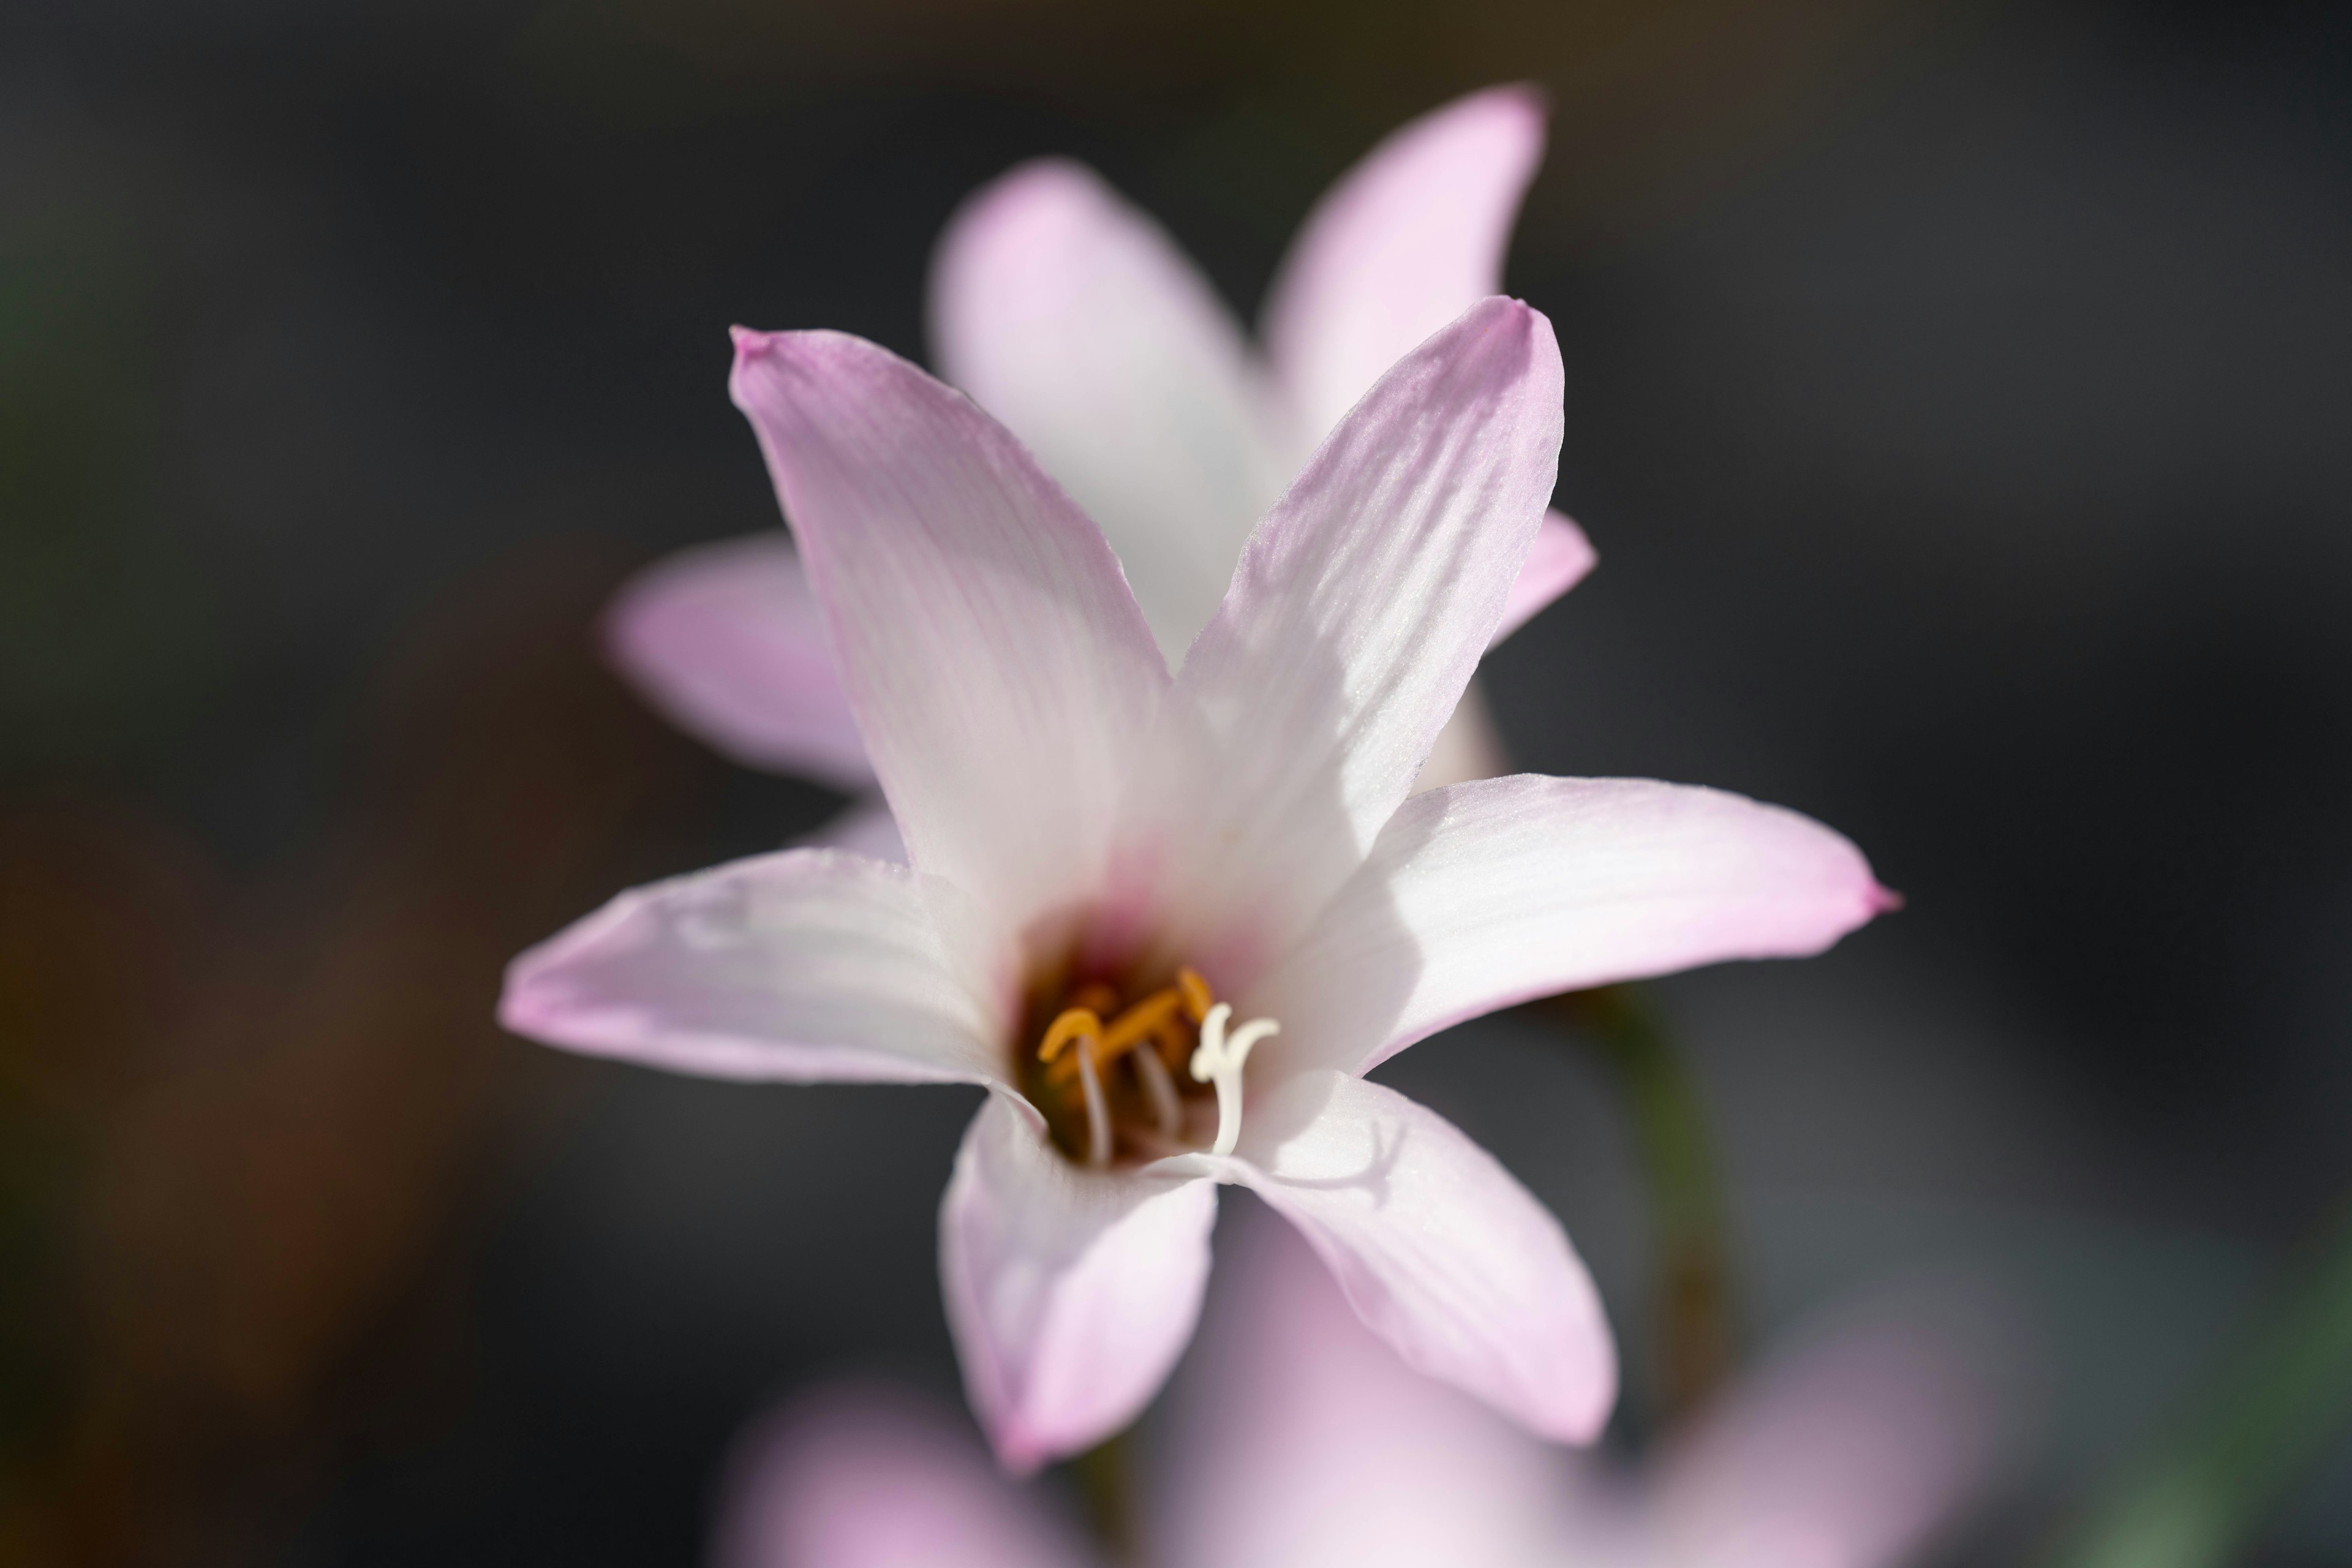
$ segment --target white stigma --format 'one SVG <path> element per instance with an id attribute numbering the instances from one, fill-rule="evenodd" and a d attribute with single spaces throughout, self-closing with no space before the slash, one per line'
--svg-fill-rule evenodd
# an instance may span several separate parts
<path id="1" fill-rule="evenodd" d="M 1262 1039 L 1279 1033 L 1279 1024 L 1266 1017 L 1248 1021 L 1228 1034 L 1226 1026 L 1233 1012 L 1230 1004 L 1220 1003 L 1210 1008 L 1201 1023 L 1198 1047 L 1190 1062 L 1190 1073 L 1194 1081 L 1215 1083 L 1220 1123 L 1212 1152 L 1222 1156 L 1233 1153 L 1237 1144 L 1241 1121 L 1244 1067 L 1250 1050 Z"/>

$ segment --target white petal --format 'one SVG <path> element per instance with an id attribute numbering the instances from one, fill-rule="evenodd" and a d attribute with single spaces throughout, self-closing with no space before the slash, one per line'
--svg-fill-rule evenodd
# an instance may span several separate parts
<path id="1" fill-rule="evenodd" d="M 1059 159 L 1025 163 L 975 195 L 951 221 L 934 262 L 930 300 L 932 338 L 941 373 L 1011 428 L 1105 531 L 1126 566 L 1160 647 L 1172 666 L 1219 605 L 1244 539 L 1288 479 L 1293 442 L 1273 437 L 1274 413 L 1236 323 L 1164 232 L 1082 166 Z"/>
<path id="2" fill-rule="evenodd" d="M 940 1214 L 941 1273 L 948 1314 L 973 1405 L 1006 1468 L 1020 1472 L 1089 1447 L 1128 1425 L 1156 1393 L 1191 1337 L 1210 1265 L 1209 1239 L 1216 1207 L 1214 1184 L 1194 1175 L 1141 1172 L 1096 1173 L 1076 1165 L 1047 1143 L 1034 1121 L 1000 1096 L 992 1096 L 967 1131 Z"/>
<path id="3" fill-rule="evenodd" d="M 786 533 L 776 531 L 681 551 L 655 564 L 627 584 L 604 619 L 605 642 L 614 662 L 671 721 L 723 753 L 749 765 L 807 776 L 848 791 L 867 787 L 874 778 L 812 594 Z"/>
<path id="4" fill-rule="evenodd" d="M 1489 641 L 1492 647 L 1582 579 L 1598 561 L 1592 547 L 1574 523 L 1556 510 L 1548 512 L 1527 558 L 1507 595 L 1502 619 Z M 1507 756 L 1478 684 L 1473 680 L 1436 739 L 1412 787 L 1414 793 L 1475 779 L 1497 776 L 1509 771 Z"/>
<path id="5" fill-rule="evenodd" d="M 800 849 L 760 857 L 632 890 L 512 962 L 499 1015 L 507 1029 L 555 1046 L 706 1077 L 794 1081 L 997 1081 L 1003 1074 L 1003 1041 L 1016 983 L 1009 955 L 993 952 L 957 890 L 904 869 L 835 851 Z"/>
<path id="6" fill-rule="evenodd" d="M 1715 790 L 1637 780 L 1570 780 L 1523 774 L 1451 786 L 1413 797 L 1391 820 L 1367 864 L 1251 1003 L 1283 1018 L 1282 1061 L 1360 1072 L 1450 1024 L 1535 997 L 1732 959 L 1811 955 L 1893 904 L 1851 842 L 1800 815 Z"/>
<path id="7" fill-rule="evenodd" d="M 1099 888 L 1115 798 L 1167 684 L 1166 670 L 1107 543 L 1009 434 L 958 394 L 879 347 L 839 333 L 739 333 L 732 395 L 754 424 L 826 618 L 861 731 L 914 865 L 968 889 L 1009 931 Z"/>
<path id="8" fill-rule="evenodd" d="M 1304 226 L 1269 291 L 1263 334 L 1283 386 L 1303 416 L 1308 442 L 1331 427 L 1390 365 L 1480 299 L 1501 291 L 1503 258 L 1519 203 L 1543 153 L 1545 109 L 1538 90 L 1506 86 L 1474 94 L 1414 121 L 1389 136 L 1325 195 Z"/>
<path id="9" fill-rule="evenodd" d="M 1047 1512 L 1043 1497 L 1016 1489 L 997 1470 L 970 1428 L 903 1389 L 855 1384 L 827 1387 L 798 1398 L 745 1435 L 731 1463 L 710 1560 L 719 1568 L 1079 1568 L 1087 1560 L 1066 1526 Z"/>
<path id="10" fill-rule="evenodd" d="M 1318 1071 L 1281 1079 L 1250 1103 L 1233 1173 L 1297 1226 L 1331 1270 L 1358 1317 L 1414 1369 L 1468 1392 L 1544 1437 L 1583 1444 L 1597 1436 L 1614 1402 L 1618 1380 L 1614 1348 L 1595 1287 L 1554 1217 L 1489 1155 L 1443 1119 L 1391 1089 L 1339 1073 Z"/>
<path id="11" fill-rule="evenodd" d="M 1172 938 L 1222 991 L 1241 990 L 1362 860 L 1381 826 L 1404 796 L 1487 643 L 1543 515 L 1552 485 L 1561 431 L 1559 360 L 1548 322 L 1524 305 L 1500 299 L 1484 301 L 1399 363 L 1342 423 L 1252 538 L 1222 609 L 1189 653 L 1144 781 L 1131 875 L 1171 884 L 1167 902 L 1189 921 Z"/>

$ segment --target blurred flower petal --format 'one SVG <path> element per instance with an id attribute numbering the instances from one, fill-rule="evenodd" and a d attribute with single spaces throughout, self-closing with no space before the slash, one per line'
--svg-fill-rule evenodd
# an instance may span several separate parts
<path id="1" fill-rule="evenodd" d="M 1844 837 L 1801 815 L 1716 790 L 1638 780 L 1570 780 L 1523 774 L 1451 786 L 1412 797 L 1388 824 L 1369 862 L 1266 985 L 1265 1005 L 1295 1020 L 1281 1047 L 1290 1060 L 1360 1072 L 1447 1026 L 1530 998 L 1734 959 L 1812 955 L 1892 905 L 1859 851 Z"/>
<path id="2" fill-rule="evenodd" d="M 1017 1472 L 1089 1447 L 1127 1426 L 1155 1394 L 1192 1336 L 1210 1265 L 1209 1239 L 1216 1210 L 1215 1185 L 1193 1175 L 1092 1172 L 1075 1166 L 1040 1135 L 1030 1117 L 993 1095 L 969 1127 L 941 1211 L 941 1269 L 949 1316 L 975 1409 L 1006 1467 Z"/>
<path id="3" fill-rule="evenodd" d="M 1078 163 L 1045 159 L 1018 167 L 973 196 L 952 220 L 937 254 L 931 285 L 931 329 L 941 374 L 1008 426 L 1103 530 L 1126 566 L 1163 653 L 1171 666 L 1218 607 L 1246 534 L 1279 494 L 1297 462 L 1236 323 L 1167 234 Z"/>
<path id="4" fill-rule="evenodd" d="M 850 792 L 871 786 L 873 775 L 811 591 L 787 534 L 776 531 L 677 552 L 634 579 L 607 613 L 604 639 L 614 661 L 672 721 L 721 752 L 747 765 L 801 774 Z"/>
<path id="5" fill-rule="evenodd" d="M 754 1429 L 738 1446 L 711 1558 L 713 1568 L 1078 1568 L 1087 1561 L 1070 1530 L 1045 1510 L 1041 1497 L 1009 1487 L 970 1433 L 914 1395 L 878 1385 L 845 1384 L 803 1396 Z"/>
<path id="6" fill-rule="evenodd" d="M 1171 1392 L 1174 1420 L 1161 1483 L 1150 1493 L 1153 1561 L 1169 1568 L 1530 1568 L 1564 1562 L 1549 1551 L 1578 1475 L 1562 1457 L 1460 1391 L 1414 1372 L 1358 1321 L 1327 1270 L 1287 1225 L 1243 1212 L 1219 1244 L 1225 1254 L 1197 1351 Z"/>
<path id="7" fill-rule="evenodd" d="M 1473 679 L 1467 686 L 1433 745 L 1411 788 L 1416 794 L 1452 784 L 1496 776 L 1508 771 L 1509 764 L 1480 684 Z"/>
<path id="8" fill-rule="evenodd" d="M 1612 1341 L 1595 1287 L 1556 1220 L 1491 1156 L 1436 1114 L 1383 1087 L 1333 1071 L 1291 1075 L 1252 1102 L 1234 1174 L 1299 1228 L 1332 1271 L 1359 1318 L 1418 1371 L 1470 1392 L 1541 1436 L 1580 1444 L 1596 1437 L 1613 1404 L 1618 1378 Z"/>
<path id="9" fill-rule="evenodd" d="M 499 1016 L 507 1029 L 552 1045 L 706 1077 L 793 1081 L 995 1081 L 1004 1072 L 1000 1002 L 1010 978 L 972 921 L 958 917 L 961 894 L 907 870 L 836 851 L 797 849 L 757 858 L 628 891 L 511 963 Z M 973 932 L 963 951 L 942 932 Z"/>
<path id="10" fill-rule="evenodd" d="M 732 394 L 757 430 L 815 591 L 828 609 L 853 708 L 913 863 L 972 892 L 1009 931 L 1098 882 L 1118 786 L 1168 682 L 1164 667 L 1105 539 L 995 421 L 915 367 L 866 341 L 830 332 L 762 334 L 740 331 Z"/>
<path id="11" fill-rule="evenodd" d="M 1597 563 L 1597 554 L 1581 530 L 1563 513 L 1548 510 L 1521 570 L 1507 594 L 1501 620 L 1488 645 L 1499 643 L 1580 581 Z"/>
<path id="12" fill-rule="evenodd" d="M 1502 619 L 1487 646 L 1497 644 L 1575 584 L 1596 564 L 1597 556 L 1580 529 L 1563 514 L 1548 510 L 1526 561 L 1506 598 Z M 1477 681 L 1469 682 L 1412 784 L 1415 793 L 1463 782 L 1498 776 L 1510 770 L 1507 754 Z"/>
<path id="13" fill-rule="evenodd" d="M 1750 1568 L 1880 1568 L 1909 1558 L 1986 1478 L 2000 1424 L 1985 1376 L 2000 1352 L 1984 1342 L 1984 1326 L 1963 1323 L 1948 1296 L 1935 1303 L 1884 1301 L 1777 1361 L 1734 1393 L 1655 1479 L 1649 1509 L 1657 1562 L 1668 1568 L 1706 1568 L 1730 1562 Z"/>
<path id="14" fill-rule="evenodd" d="M 1308 441 L 1333 426 L 1393 363 L 1477 300 L 1500 289 L 1505 251 L 1522 196 L 1543 154 L 1545 107 L 1539 89 L 1515 86 L 1492 89 L 1458 100 L 1392 132 L 1322 197 L 1300 231 L 1269 292 L 1262 331 L 1279 381 L 1299 413 Z"/>

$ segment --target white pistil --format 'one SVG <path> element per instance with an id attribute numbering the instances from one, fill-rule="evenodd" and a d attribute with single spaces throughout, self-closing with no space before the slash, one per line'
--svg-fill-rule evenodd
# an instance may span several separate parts
<path id="1" fill-rule="evenodd" d="M 1181 1123 L 1181 1109 L 1175 1087 L 1152 1042 L 1148 1041 L 1131 1052 L 1139 1076 L 1153 1106 L 1160 1133 L 1173 1140 L 1179 1133 Z"/>
<path id="2" fill-rule="evenodd" d="M 1279 1024 L 1269 1018 L 1254 1019 L 1227 1034 L 1232 1009 L 1229 1004 L 1220 1003 L 1210 1009 L 1201 1022 L 1199 1045 L 1190 1063 L 1190 1074 L 1196 1082 L 1214 1082 L 1218 1100 L 1219 1124 L 1213 1152 L 1221 1156 L 1233 1153 L 1238 1142 L 1242 1108 L 1243 1071 L 1249 1052 L 1259 1040 L 1279 1033 Z"/>

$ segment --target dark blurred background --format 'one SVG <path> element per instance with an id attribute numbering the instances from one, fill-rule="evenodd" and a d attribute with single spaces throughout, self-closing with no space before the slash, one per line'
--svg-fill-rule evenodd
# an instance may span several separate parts
<path id="1" fill-rule="evenodd" d="M 832 796 L 734 769 L 665 728 L 601 664 L 593 620 L 616 583 L 661 551 L 775 522 L 753 443 L 724 396 L 728 324 L 842 327 L 917 354 L 928 248 L 961 195 L 1028 154 L 1078 154 L 1162 219 L 1244 309 L 1315 194 L 1385 129 L 1465 89 L 1534 77 L 1554 94 L 1553 146 L 1512 250 L 1508 284 L 1555 319 L 1570 370 L 1560 499 L 1599 545 L 1602 569 L 1487 662 L 1495 709 L 1528 766 L 1704 781 L 1801 807 L 1853 835 L 1911 905 L 1818 962 L 1704 973 L 1654 991 L 1702 1070 L 1732 1181 L 1748 1343 L 1873 1282 L 1927 1271 L 1991 1282 L 2032 1342 L 2040 1441 L 1951 1560 L 2008 1562 L 2182 1394 L 2352 1184 L 2352 18 L 2343 8 L 1903 0 L 1129 0 L 34 1 L 0 16 L 0 1562 L 643 1564 L 696 1561 L 728 1437 L 766 1399 L 832 1367 L 877 1364 L 953 1388 L 932 1268 L 932 1212 L 971 1095 L 951 1090 L 743 1089 L 581 1062 L 500 1036 L 489 1018 L 503 961 L 627 883 L 770 847 L 821 820 Z M 1644 1426 L 1645 1216 L 1622 1111 L 1596 1068 L 1521 1020 L 1465 1028 L 1382 1070 L 1486 1141 L 1565 1217 L 1598 1270 L 1634 1365 L 1623 1441 Z M 2352 1454 L 2272 1532 L 2263 1563 L 2352 1563 Z"/>

